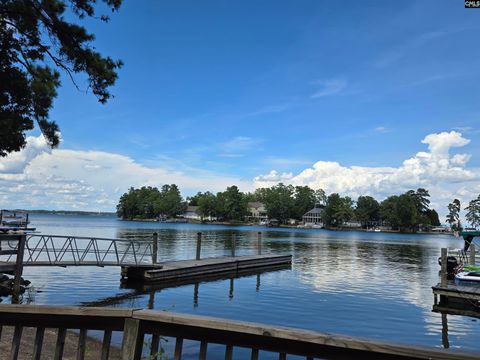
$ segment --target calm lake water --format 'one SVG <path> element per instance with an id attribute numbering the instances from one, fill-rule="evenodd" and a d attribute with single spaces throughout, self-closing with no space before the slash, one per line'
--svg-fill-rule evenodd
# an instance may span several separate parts
<path id="1" fill-rule="evenodd" d="M 441 314 L 432 312 L 433 296 L 431 288 L 439 279 L 437 261 L 441 247 L 462 247 L 462 240 L 446 235 L 414 235 L 356 232 L 337 232 L 314 229 L 274 229 L 261 227 L 124 222 L 112 217 L 37 215 L 31 216 L 32 223 L 42 234 L 89 236 L 112 238 L 151 238 L 153 232 L 160 233 L 159 259 L 192 259 L 195 255 L 196 232 L 201 231 L 205 238 L 202 244 L 202 256 L 229 255 L 232 236 L 236 237 L 239 255 L 255 253 L 257 231 L 263 231 L 263 253 L 294 255 L 292 269 L 239 278 L 201 283 L 198 289 L 198 298 L 194 298 L 195 285 L 188 285 L 145 293 L 120 287 L 120 269 L 116 267 L 43 268 L 27 267 L 23 275 L 30 280 L 38 291 L 31 300 L 36 304 L 77 305 L 101 304 L 119 307 L 140 307 L 250 321 L 405 343 L 432 346 L 443 349 Z M 448 338 L 450 348 L 480 352 L 480 321 L 474 318 L 448 315 Z"/>

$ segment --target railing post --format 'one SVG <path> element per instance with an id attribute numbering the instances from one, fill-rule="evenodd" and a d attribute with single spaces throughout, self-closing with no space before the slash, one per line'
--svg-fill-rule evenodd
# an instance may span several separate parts
<path id="1" fill-rule="evenodd" d="M 153 233 L 152 246 L 152 264 L 154 264 L 154 266 L 157 262 L 158 244 L 158 233 L 154 232 L 156 233 Z"/>
<path id="2" fill-rule="evenodd" d="M 203 233 L 199 232 L 197 234 L 196 252 L 196 260 L 200 260 L 201 254 L 201 248 L 202 234 Z"/>
<path id="3" fill-rule="evenodd" d="M 19 236 L 18 248 L 16 258 L 16 264 L 14 274 L 13 294 L 12 299 L 12 303 L 18 303 L 20 294 L 21 277 L 23 273 L 23 263 L 24 251 L 26 240 L 26 235 L 24 234 Z"/>
<path id="4" fill-rule="evenodd" d="M 231 256 L 234 257 L 235 257 L 236 249 L 236 236 L 234 233 L 232 236 L 231 252 Z"/>
<path id="5" fill-rule="evenodd" d="M 475 265 L 475 244 L 472 242 L 470 246 L 470 250 L 469 263 L 471 265 Z"/>
<path id="6" fill-rule="evenodd" d="M 262 251 L 262 245 L 261 234 L 262 236 L 261 232 L 258 232 L 257 235 L 257 251 L 258 255 L 261 255 Z"/>
<path id="7" fill-rule="evenodd" d="M 143 333 L 141 333 L 140 320 L 131 318 L 125 318 L 124 331 L 122 345 L 122 360 L 140 360 L 142 352 L 143 342 Z"/>
<path id="8" fill-rule="evenodd" d="M 447 283 L 447 248 L 442 248 L 441 251 L 441 287 L 446 287 Z"/>

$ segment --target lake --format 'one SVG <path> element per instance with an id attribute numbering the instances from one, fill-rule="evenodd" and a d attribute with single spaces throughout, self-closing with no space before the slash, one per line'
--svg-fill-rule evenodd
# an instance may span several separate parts
<path id="1" fill-rule="evenodd" d="M 120 271 L 118 267 L 25 268 L 24 277 L 30 280 L 37 292 L 31 294 L 30 301 L 36 304 L 63 305 L 81 305 L 102 304 L 119 307 L 140 307 L 258 322 L 409 344 L 423 345 L 443 348 L 441 314 L 432 312 L 433 298 L 431 287 L 439 281 L 439 266 L 437 261 L 442 247 L 462 247 L 463 240 L 447 235 L 420 235 L 310 229 L 280 229 L 250 226 L 234 226 L 129 222 L 121 221 L 112 216 L 68 216 L 31 214 L 31 225 L 43 234 L 150 239 L 154 231 L 159 233 L 159 260 L 166 260 L 195 258 L 196 232 L 203 232 L 202 256 L 229 255 L 232 236 L 236 238 L 238 255 L 255 253 L 257 232 L 262 231 L 263 253 L 293 254 L 292 269 L 239 278 L 201 283 L 196 290 L 194 284 L 144 293 L 120 287 Z M 480 351 L 480 321 L 474 318 L 448 315 L 448 339 L 450 348 L 468 351 Z"/>

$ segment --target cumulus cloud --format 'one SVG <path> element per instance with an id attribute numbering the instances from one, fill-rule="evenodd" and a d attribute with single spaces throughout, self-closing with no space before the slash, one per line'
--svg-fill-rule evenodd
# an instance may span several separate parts
<path id="1" fill-rule="evenodd" d="M 124 155 L 98 151 L 80 151 L 64 149 L 50 150 L 41 136 L 37 137 L 28 137 L 26 148 L 5 158 L 0 159 L 0 207 L 11 208 L 71 209 L 113 211 L 119 198 L 129 187 L 152 186 L 160 186 L 164 184 L 176 183 L 186 195 L 199 191 L 220 191 L 235 183 L 245 191 L 250 189 L 251 183 L 228 176 L 216 174 L 198 169 L 191 169 L 186 173 L 167 167 L 147 167 Z"/>
<path id="2" fill-rule="evenodd" d="M 467 167 L 472 155 L 463 153 L 451 153 L 453 149 L 466 146 L 470 142 L 458 130 L 427 135 L 422 141 L 426 149 L 405 160 L 400 167 L 380 167 L 344 166 L 334 161 L 319 161 L 297 174 L 273 170 L 266 174 L 255 177 L 253 181 L 243 180 L 238 177 L 215 173 L 194 168 L 182 172 L 167 163 L 162 166 L 145 166 L 124 155 L 98 151 L 80 151 L 65 149 L 49 149 L 42 136 L 28 138 L 26 148 L 21 151 L 0 159 L 0 207 L 9 208 L 71 209 L 113 211 L 119 198 L 129 187 L 152 186 L 175 183 L 179 186 L 184 194 L 192 194 L 198 191 L 220 191 L 235 183 L 245 192 L 255 188 L 272 186 L 280 182 L 296 185 L 307 185 L 315 189 L 322 188 L 328 193 L 336 192 L 356 198 L 360 195 L 370 195 L 380 200 L 390 195 L 421 187 L 429 189 L 433 206 L 443 216 L 448 203 L 458 197 L 464 204 L 480 194 L 480 169 Z M 224 150 L 230 150 L 229 154 L 236 154 L 235 150 L 246 150 L 256 144 L 254 139 L 239 136 L 224 144 Z"/>
<path id="3" fill-rule="evenodd" d="M 25 168 L 33 158 L 43 153 L 48 153 L 51 151 L 43 135 L 38 137 L 29 137 L 27 140 L 27 146 L 22 151 L 18 152 L 11 153 L 7 158 L 1 159 L 0 164 L 0 173 L 19 173 L 23 172 Z"/>
<path id="4" fill-rule="evenodd" d="M 275 171 L 254 178 L 255 188 L 268 187 L 280 182 L 296 185 L 307 185 L 315 189 L 322 188 L 328 193 L 336 192 L 356 198 L 361 195 L 370 195 L 380 199 L 412 189 L 423 187 L 430 190 L 432 205 L 439 213 L 443 214 L 447 204 L 457 197 L 464 203 L 478 196 L 480 192 L 480 169 L 467 169 L 467 163 L 472 155 L 466 154 L 449 154 L 452 148 L 466 146 L 470 141 L 457 132 L 452 131 L 427 135 L 421 142 L 428 145 L 428 151 L 420 151 L 412 157 L 404 161 L 400 167 L 381 167 L 343 166 L 337 162 L 325 161 L 318 161 L 311 167 L 306 169 L 295 175 L 288 173 L 280 174 Z"/>

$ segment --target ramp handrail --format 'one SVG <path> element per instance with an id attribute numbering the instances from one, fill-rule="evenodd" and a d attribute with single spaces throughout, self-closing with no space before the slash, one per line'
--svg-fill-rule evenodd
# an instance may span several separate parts
<path id="1" fill-rule="evenodd" d="M 24 261 L 24 265 L 38 264 L 63 266 L 74 265 L 95 265 L 99 266 L 112 265 L 134 265 L 151 264 L 153 252 L 152 245 L 152 241 L 132 239 L 116 239 L 80 236 L 70 236 L 35 234 L 31 234 L 27 236 L 25 248 Z M 7 241 L 9 247 L 14 250 L 18 247 L 18 241 Z M 10 255 L 6 261 L 11 261 L 13 255 Z"/>

